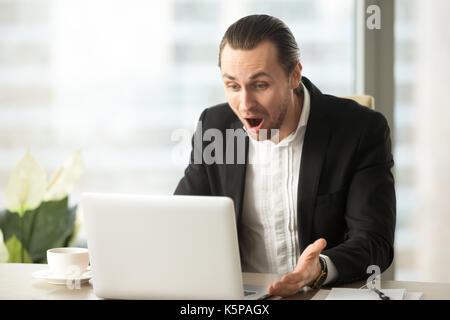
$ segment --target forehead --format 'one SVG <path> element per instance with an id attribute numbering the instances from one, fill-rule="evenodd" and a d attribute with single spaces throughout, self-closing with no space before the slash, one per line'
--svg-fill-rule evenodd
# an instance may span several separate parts
<path id="1" fill-rule="evenodd" d="M 266 41 L 261 43 L 251 50 L 233 49 L 227 44 L 224 48 L 221 55 L 221 68 L 222 74 L 226 73 L 238 77 L 244 77 L 257 71 L 263 71 L 276 77 L 280 72 L 284 72 L 279 64 L 277 54 L 277 50 L 274 44 L 268 41 Z"/>

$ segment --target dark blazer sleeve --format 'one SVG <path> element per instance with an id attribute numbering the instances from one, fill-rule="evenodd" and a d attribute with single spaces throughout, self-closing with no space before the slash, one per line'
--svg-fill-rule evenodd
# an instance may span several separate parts
<path id="1" fill-rule="evenodd" d="M 180 181 L 174 193 L 176 195 L 204 195 L 206 196 L 211 195 L 208 176 L 205 167 L 203 163 L 197 164 L 195 163 L 194 159 L 203 159 L 202 156 L 203 148 L 202 146 L 203 142 L 199 143 L 195 143 L 195 134 L 202 130 L 200 124 L 204 121 L 208 109 L 205 109 L 200 116 L 198 126 L 197 124 L 196 132 L 192 138 L 192 149 L 190 158 L 190 162 L 188 166 L 185 171 L 184 176 Z M 195 157 L 195 153 L 199 153 L 200 157 Z"/>
<path id="2" fill-rule="evenodd" d="M 394 253 L 394 235 L 396 219 L 396 202 L 393 176 L 391 170 L 394 164 L 391 149 L 390 131 L 386 120 L 381 113 L 370 113 L 371 118 L 360 138 L 357 150 L 355 168 L 351 176 L 346 204 L 345 217 L 344 217 L 347 227 L 344 238 L 344 242 L 332 248 L 323 251 L 322 254 L 327 255 L 334 263 L 339 274 L 333 285 L 351 282 L 368 278 L 367 267 L 371 265 L 378 265 L 383 273 L 392 262 Z"/>

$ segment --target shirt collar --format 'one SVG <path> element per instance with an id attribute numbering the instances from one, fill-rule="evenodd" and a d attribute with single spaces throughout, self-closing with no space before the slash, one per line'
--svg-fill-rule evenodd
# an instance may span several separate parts
<path id="1" fill-rule="evenodd" d="M 286 143 L 288 143 L 294 140 L 299 134 L 301 128 L 306 127 L 310 111 L 310 95 L 307 89 L 304 85 L 303 83 L 302 83 L 304 95 L 304 99 L 303 103 L 302 110 L 298 125 L 295 131 L 295 132 L 292 133 L 287 137 L 280 142 L 281 144 L 285 142 Z"/>

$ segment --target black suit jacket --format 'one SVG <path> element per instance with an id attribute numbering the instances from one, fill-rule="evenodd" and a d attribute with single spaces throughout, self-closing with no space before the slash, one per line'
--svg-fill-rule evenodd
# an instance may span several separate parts
<path id="1" fill-rule="evenodd" d="M 339 276 L 334 285 L 364 279 L 369 276 L 366 272 L 368 265 L 378 265 L 382 272 L 388 268 L 392 261 L 394 252 L 393 246 L 396 217 L 396 202 L 393 176 L 391 172 L 394 163 L 391 151 L 390 130 L 383 114 L 362 106 L 351 100 L 324 94 L 304 76 L 303 83 L 309 91 L 311 99 L 310 113 L 304 138 L 298 188 L 298 235 L 301 253 L 310 244 L 321 237 L 327 239 L 327 246 L 322 253 L 330 257 L 337 269 Z M 242 209 L 245 186 L 246 164 L 194 164 L 194 152 L 203 152 L 194 148 L 191 155 L 191 161 L 174 194 L 228 196 L 234 201 L 238 233 Z M 239 129 L 244 126 L 232 111 L 228 104 L 221 104 L 204 110 L 200 117 L 203 132 L 211 127 L 221 131 L 225 137 L 225 129 Z M 248 135 L 245 143 L 246 163 L 248 152 Z M 224 152 L 228 150 L 224 139 Z M 205 142 L 200 146 L 204 147 L 210 142 Z"/>

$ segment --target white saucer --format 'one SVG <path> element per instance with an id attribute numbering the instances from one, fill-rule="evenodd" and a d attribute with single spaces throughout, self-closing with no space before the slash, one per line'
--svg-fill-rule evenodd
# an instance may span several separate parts
<path id="1" fill-rule="evenodd" d="M 80 284 L 82 284 L 89 281 L 92 277 L 92 271 L 88 271 L 77 277 L 78 276 L 70 275 L 62 275 L 54 274 L 48 269 L 44 269 L 46 270 L 41 270 L 33 272 L 32 275 L 33 278 L 42 279 L 47 280 L 48 283 L 66 285 L 68 280 L 77 281 L 75 280 L 80 280 Z"/>

